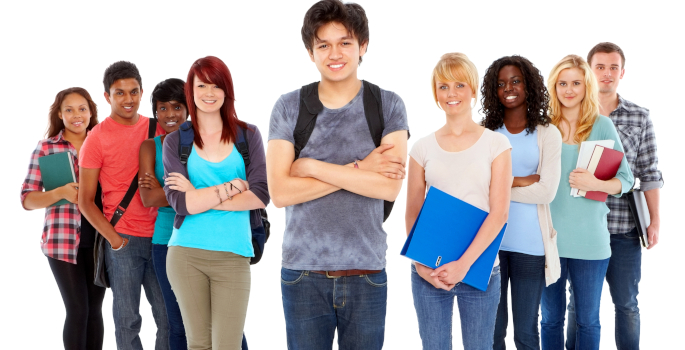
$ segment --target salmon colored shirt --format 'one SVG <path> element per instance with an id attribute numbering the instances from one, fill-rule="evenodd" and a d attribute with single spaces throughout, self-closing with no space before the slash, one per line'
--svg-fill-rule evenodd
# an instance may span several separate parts
<path id="1" fill-rule="evenodd" d="M 99 180 L 102 188 L 103 200 L 103 211 L 106 218 L 110 220 L 117 206 L 122 200 L 139 168 L 139 152 L 142 142 L 147 139 L 149 119 L 139 114 L 139 121 L 134 125 L 122 125 L 108 117 L 90 131 L 81 149 L 81 155 L 80 166 L 84 168 L 100 169 Z M 157 213 L 157 207 L 145 208 L 142 203 L 139 192 L 137 191 L 121 219 L 117 223 L 115 230 L 120 233 L 141 237 L 152 237 Z M 159 127 L 156 134 L 160 134 Z"/>

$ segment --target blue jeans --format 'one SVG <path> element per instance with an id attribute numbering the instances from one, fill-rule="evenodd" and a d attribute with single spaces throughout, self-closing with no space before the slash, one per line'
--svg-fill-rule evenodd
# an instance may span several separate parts
<path id="1" fill-rule="evenodd" d="M 517 350 L 530 349 L 540 349 L 540 342 L 538 328 L 538 311 L 543 290 L 545 286 L 545 256 L 537 256 L 500 250 L 499 254 L 501 274 L 501 294 L 494 334 L 494 344 L 493 349 L 502 350 L 506 348 L 505 344 L 506 332 L 508 321 L 508 302 L 507 298 L 509 282 L 511 285 L 511 295 L 515 345 Z"/>
<path id="2" fill-rule="evenodd" d="M 339 350 L 379 350 L 383 347 L 387 298 L 387 276 L 384 269 L 379 273 L 357 276 L 330 278 L 324 275 L 306 271 L 293 270 L 281 268 L 281 288 L 287 335 L 287 349 L 292 350 L 315 350 L 332 349 L 334 335 L 337 327 Z"/>
<path id="3" fill-rule="evenodd" d="M 578 331 L 575 340 L 575 348 L 585 350 L 599 349 L 601 325 L 599 315 L 600 304 L 603 282 L 609 262 L 609 258 L 602 260 L 585 260 L 566 258 L 560 258 L 561 274 L 559 280 L 544 289 L 541 302 L 542 316 L 541 326 L 542 350 L 562 350 L 564 346 L 564 323 L 566 308 L 566 280 L 573 287 L 574 293 L 572 297 L 576 306 L 576 322 Z"/>
<path id="4" fill-rule="evenodd" d="M 492 350 L 495 323 L 500 296 L 500 286 L 501 282 L 499 266 L 494 267 L 490 279 L 487 290 L 481 291 L 463 283 L 457 283 L 453 289 L 449 291 L 438 289 L 418 275 L 412 263 L 411 270 L 412 292 L 419 325 L 419 330 L 422 341 L 423 349 L 437 350 L 452 349 L 452 319 L 454 304 L 454 299 L 456 295 L 461 322 L 463 346 L 465 350 Z"/>
<path id="5" fill-rule="evenodd" d="M 638 287 L 641 277 L 641 262 L 642 252 L 637 230 L 634 229 L 624 234 L 612 234 L 610 241 L 612 252 L 607 271 L 606 278 L 615 308 L 615 342 L 618 350 L 628 350 L 639 349 L 640 331 L 640 317 L 637 299 Z M 568 306 L 567 349 L 575 348 L 575 337 L 576 333 L 575 310 L 573 298 Z"/>
<path id="6" fill-rule="evenodd" d="M 153 263 L 159 285 L 161 289 L 166 309 L 169 327 L 169 350 L 183 350 L 187 349 L 187 340 L 179 306 L 168 279 L 166 269 L 166 258 L 168 249 L 167 245 L 157 244 L 152 244 L 152 251 Z"/>
<path id="7" fill-rule="evenodd" d="M 115 337 L 118 350 L 139 350 L 143 349 L 139 334 L 142 321 L 139 311 L 141 292 L 141 285 L 145 290 L 145 294 L 151 306 L 153 315 L 157 328 L 155 350 L 164 350 L 169 349 L 169 327 L 162 292 L 156 277 L 152 261 L 152 247 L 151 238 L 137 237 L 124 234 L 119 234 L 123 237 L 129 239 L 128 244 L 120 250 L 114 252 L 108 242 L 105 252 L 106 267 L 110 282 L 113 298 L 113 314 L 115 329 Z"/>

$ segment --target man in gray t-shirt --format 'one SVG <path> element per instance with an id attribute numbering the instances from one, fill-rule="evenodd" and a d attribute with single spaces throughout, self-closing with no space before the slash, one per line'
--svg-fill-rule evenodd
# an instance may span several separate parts
<path id="1" fill-rule="evenodd" d="M 323 0 L 313 6 L 306 14 L 302 31 L 304 44 L 321 75 L 321 81 L 316 88 L 324 110 L 318 113 L 312 133 L 296 161 L 294 130 L 297 124 L 300 106 L 300 89 L 283 95 L 276 102 L 271 116 L 267 157 L 268 184 L 273 203 L 278 207 L 286 207 L 286 228 L 283 241 L 282 293 L 289 349 L 313 349 L 330 348 L 337 328 L 340 349 L 381 349 L 383 342 L 387 293 L 385 268 L 386 234 L 383 229 L 384 200 L 394 201 L 401 188 L 406 158 L 408 127 L 405 107 L 399 95 L 380 89 L 384 126 L 380 147 L 376 148 L 366 118 L 364 106 L 364 85 L 357 77 L 357 69 L 368 44 L 368 23 L 362 7 L 355 4 L 344 4 L 337 0 Z"/>

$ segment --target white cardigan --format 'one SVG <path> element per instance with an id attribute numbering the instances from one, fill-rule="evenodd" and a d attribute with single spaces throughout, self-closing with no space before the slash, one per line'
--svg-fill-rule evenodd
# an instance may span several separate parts
<path id="1" fill-rule="evenodd" d="M 540 177 L 540 181 L 528 186 L 512 188 L 511 200 L 517 202 L 537 205 L 538 214 L 545 252 L 545 277 L 547 286 L 557 281 L 560 276 L 560 265 L 557 244 L 557 232 L 553 227 L 549 203 L 554 199 L 560 182 L 561 168 L 561 156 L 562 138 L 558 129 L 550 123 L 547 127 L 539 125 L 535 128 L 538 134 L 539 162 L 537 173 Z"/>

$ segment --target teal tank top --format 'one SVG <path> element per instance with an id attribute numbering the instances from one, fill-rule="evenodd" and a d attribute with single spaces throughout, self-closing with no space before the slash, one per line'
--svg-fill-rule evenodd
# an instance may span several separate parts
<path id="1" fill-rule="evenodd" d="M 158 215 L 155 224 L 154 234 L 152 240 L 152 244 L 160 244 L 167 245 L 172 234 L 174 220 L 176 213 L 170 206 L 158 208 Z M 155 163 L 155 176 L 162 187 L 164 185 L 164 169 L 162 157 L 163 151 L 162 147 L 161 136 L 158 136 L 154 138 L 156 148 Z"/>
<path id="2" fill-rule="evenodd" d="M 180 229 L 174 229 L 168 246 L 180 246 L 215 251 L 231 252 L 246 257 L 254 256 L 251 237 L 251 231 L 249 211 L 223 211 L 211 209 L 205 212 L 186 216 Z M 234 145 L 231 154 L 220 162 L 216 163 L 207 161 L 198 155 L 194 146 L 188 158 L 187 167 L 190 181 L 196 189 L 211 187 L 238 178 L 246 180 L 246 174 L 245 165 L 242 157 Z M 218 198 L 211 198 L 216 200 L 216 204 L 220 204 Z M 225 190 L 223 186 L 219 186 L 221 191 Z"/>

